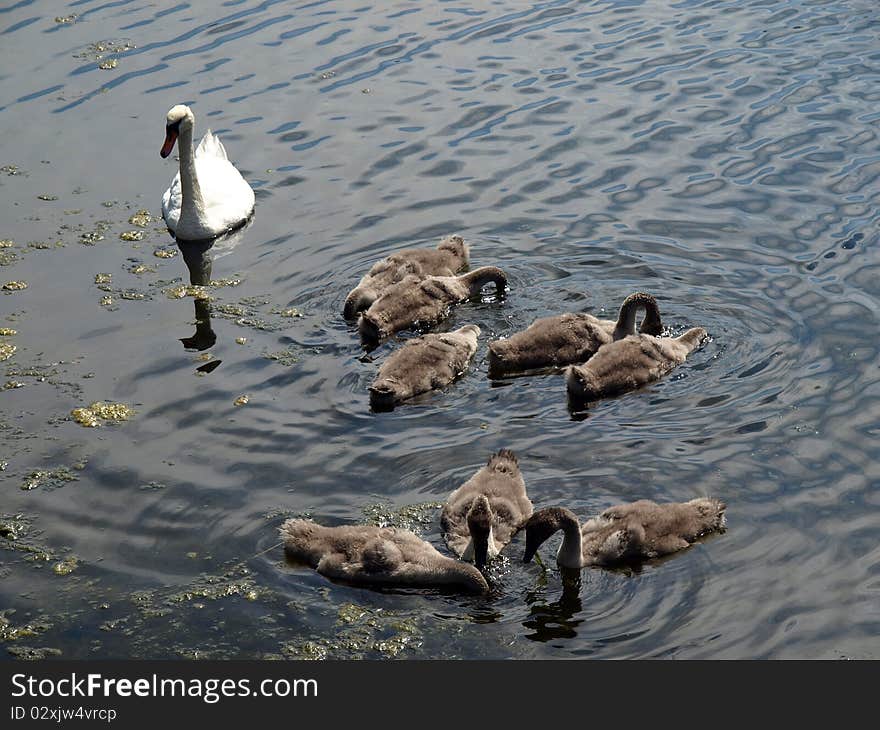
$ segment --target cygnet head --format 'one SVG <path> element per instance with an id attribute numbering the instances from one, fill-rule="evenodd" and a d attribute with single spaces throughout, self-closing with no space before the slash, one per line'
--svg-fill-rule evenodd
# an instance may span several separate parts
<path id="1" fill-rule="evenodd" d="M 184 105 L 176 105 L 169 110 L 166 116 L 166 135 L 165 140 L 160 152 L 161 157 L 165 158 L 170 154 L 179 135 L 182 130 L 191 130 L 194 122 L 194 117 L 192 112 L 188 106 Z"/>
<path id="2" fill-rule="evenodd" d="M 556 532 L 562 528 L 564 523 L 573 521 L 577 526 L 577 518 L 571 511 L 565 508 L 553 507 L 538 510 L 524 523 L 520 529 L 526 529 L 526 545 L 523 557 L 523 562 L 530 562 L 542 544 Z"/>
<path id="3" fill-rule="evenodd" d="M 487 560 L 490 535 L 491 535 L 492 515 L 490 504 L 486 496 L 481 494 L 475 497 L 467 514 L 467 522 L 474 548 L 474 565 L 481 570 L 485 567 Z"/>

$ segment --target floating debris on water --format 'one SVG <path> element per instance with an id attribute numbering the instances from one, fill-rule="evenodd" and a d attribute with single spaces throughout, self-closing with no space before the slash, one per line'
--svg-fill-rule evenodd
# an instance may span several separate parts
<path id="1" fill-rule="evenodd" d="M 45 193 L 37 195 L 37 198 L 44 201 L 57 201 L 59 198 L 55 195 Z"/>
<path id="2" fill-rule="evenodd" d="M 3 239 L 1 240 L 0 241 L 0 249 L 13 247 L 15 245 L 13 240 L 9 239 Z"/>
<path id="3" fill-rule="evenodd" d="M 286 349 L 274 352 L 264 352 L 263 355 L 264 358 L 278 362 L 286 366 L 291 366 L 299 362 L 299 353 L 292 345 Z"/>
<path id="4" fill-rule="evenodd" d="M 155 273 L 157 268 L 143 264 L 136 264 L 129 269 L 130 274 L 140 275 L 146 273 Z"/>
<path id="5" fill-rule="evenodd" d="M 249 395 L 242 395 L 235 399 L 233 402 L 235 406 L 241 406 L 245 405 L 249 403 Z"/>
<path id="6" fill-rule="evenodd" d="M 204 287 L 197 285 L 179 285 L 165 290 L 165 295 L 170 299 L 180 299 L 188 296 L 198 299 L 212 300 L 212 297 L 208 296 Z"/>
<path id="7" fill-rule="evenodd" d="M 89 406 L 73 409 L 70 414 L 73 419 L 83 427 L 99 427 L 105 422 L 119 422 L 128 420 L 134 414 L 134 410 L 126 404 L 99 401 L 93 403 Z"/>
<path id="8" fill-rule="evenodd" d="M 80 242 L 85 245 L 94 245 L 95 243 L 104 239 L 104 236 L 102 232 L 96 230 L 87 232 L 80 235 Z"/>
<path id="9" fill-rule="evenodd" d="M 74 54 L 74 58 L 83 58 L 98 61 L 102 60 L 106 54 L 111 53 L 116 54 L 135 49 L 135 45 L 125 40 L 118 41 L 108 40 L 104 40 L 89 44 L 81 53 Z"/>
<path id="10" fill-rule="evenodd" d="M 209 283 L 210 286 L 215 288 L 226 287 L 233 287 L 237 286 L 241 284 L 241 279 L 235 277 L 226 278 L 217 280 L 211 280 Z"/>
<path id="11" fill-rule="evenodd" d="M 83 427 L 95 428 L 101 426 L 101 422 L 93 411 L 87 408 L 76 408 L 71 411 L 72 418 Z"/>
<path id="12" fill-rule="evenodd" d="M 139 227 L 146 227 L 154 220 L 149 211 L 142 209 L 139 210 L 129 218 L 129 224 Z"/>
<path id="13" fill-rule="evenodd" d="M 282 655 L 290 658 L 320 660 L 331 658 L 392 658 L 398 656 L 407 649 L 415 649 L 422 645 L 423 631 L 413 619 L 404 617 L 386 609 L 362 606 L 352 603 L 345 603 L 337 609 L 337 625 L 332 638 L 288 643 L 281 647 Z"/>
<path id="14" fill-rule="evenodd" d="M 56 575 L 63 576 L 69 575 L 71 573 L 78 567 L 79 561 L 75 556 L 68 556 L 54 565 L 53 566 L 53 571 Z"/>
<path id="15" fill-rule="evenodd" d="M 35 470 L 29 473 L 26 477 L 20 488 L 24 491 L 29 491 L 37 488 L 50 489 L 60 488 L 65 484 L 79 479 L 68 467 L 58 467 L 57 468 L 48 470 Z"/>
<path id="16" fill-rule="evenodd" d="M 54 18 L 54 22 L 60 24 L 69 24 L 73 23 L 77 20 L 78 16 L 77 14 L 73 14 L 66 16 L 58 16 Z"/>
<path id="17" fill-rule="evenodd" d="M 235 340 L 236 344 L 242 345 L 246 344 L 247 340 L 247 338 L 243 337 L 236 337 Z"/>
<path id="18" fill-rule="evenodd" d="M 177 249 L 160 248 L 153 251 L 153 255 L 159 258 L 168 259 L 172 258 L 177 255 Z"/>
<path id="19" fill-rule="evenodd" d="M 144 300 L 148 298 L 145 293 L 134 290 L 125 290 L 118 293 L 118 295 L 121 299 L 130 300 Z"/>
<path id="20" fill-rule="evenodd" d="M 24 281 L 10 281 L 2 285 L 3 290 L 12 292 L 16 291 L 20 291 L 28 288 L 28 284 Z"/>
<path id="21" fill-rule="evenodd" d="M 101 298 L 100 303 L 101 306 L 109 307 L 109 306 L 113 305 L 113 298 L 110 296 L 105 296 Z"/>
<path id="22" fill-rule="evenodd" d="M 112 273 L 97 273 L 94 279 L 94 283 L 99 285 L 102 284 L 110 284 L 112 280 Z"/>
<path id="23" fill-rule="evenodd" d="M 145 235 L 144 231 L 140 230 L 132 230 L 130 231 L 126 231 L 119 234 L 119 238 L 124 241 L 131 242 L 144 240 L 143 239 Z"/>
<path id="24" fill-rule="evenodd" d="M 7 614 L 16 612 L 8 609 L 0 612 L 0 643 L 15 641 L 22 638 L 32 637 L 44 632 L 51 628 L 51 624 L 44 620 L 40 619 L 18 626 L 13 626 Z"/>
<path id="25" fill-rule="evenodd" d="M 396 527 L 419 532 L 419 528 L 430 524 L 435 520 L 436 510 L 442 508 L 442 503 L 436 502 L 426 502 L 407 505 L 397 508 L 390 505 L 378 503 L 367 505 L 363 508 L 363 514 L 368 522 L 380 527 Z"/>
<path id="26" fill-rule="evenodd" d="M 25 383 L 19 381 L 13 380 L 8 380 L 3 384 L 2 389 L 5 390 L 17 389 L 18 388 L 25 387 Z M 4 463 L 6 462 L 0 462 L 0 471 L 4 470 L 2 469 Z"/>
<path id="27" fill-rule="evenodd" d="M 46 241 L 29 241 L 27 245 L 30 248 L 37 250 L 47 250 L 52 248 L 53 244 Z M 54 245 L 59 247 L 63 246 L 63 243 L 60 241 L 56 241 Z"/>
<path id="28" fill-rule="evenodd" d="M 12 357 L 17 350 L 17 348 L 15 344 L 4 342 L 0 342 L 0 362 L 4 361 Z"/>
<path id="29" fill-rule="evenodd" d="M 62 651 L 56 648 L 46 647 L 11 646 L 7 648 L 8 653 L 20 660 L 34 661 L 43 660 L 51 656 L 62 656 Z"/>
<path id="30" fill-rule="evenodd" d="M 295 308 L 286 308 L 288 309 L 281 310 L 277 312 L 281 317 L 290 318 L 300 318 L 304 316 L 302 312 Z"/>
<path id="31" fill-rule="evenodd" d="M 0 327 L 0 336 L 14 336 L 18 334 L 17 330 L 10 328 Z"/>
<path id="32" fill-rule="evenodd" d="M 117 59 L 108 59 L 110 60 L 101 61 L 98 65 L 99 68 L 103 70 L 108 70 L 116 68 L 118 65 Z"/>
<path id="33" fill-rule="evenodd" d="M 95 223 L 92 231 L 85 232 L 80 235 L 80 242 L 84 245 L 94 245 L 95 243 L 104 239 L 104 233 L 109 229 L 112 224 L 112 221 L 100 220 Z"/>
<path id="34" fill-rule="evenodd" d="M 12 176 L 22 174 L 22 172 L 18 166 L 13 164 L 8 164 L 0 167 L 0 171 L 7 175 Z"/>

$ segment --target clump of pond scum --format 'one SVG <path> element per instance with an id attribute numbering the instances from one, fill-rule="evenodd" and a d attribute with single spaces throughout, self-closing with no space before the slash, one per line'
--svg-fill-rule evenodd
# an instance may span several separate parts
<path id="1" fill-rule="evenodd" d="M 97 401 L 88 406 L 73 409 L 70 414 L 74 421 L 83 427 L 96 428 L 108 422 L 116 423 L 128 420 L 134 415 L 133 408 L 123 403 Z"/>
<path id="2" fill-rule="evenodd" d="M 285 643 L 280 648 L 283 658 L 316 660 L 333 659 L 375 659 L 394 658 L 420 647 L 423 642 L 423 630 L 416 618 L 386 609 L 349 602 L 338 606 L 335 625 L 332 637 L 315 640 L 297 640 Z"/>
<path id="3" fill-rule="evenodd" d="M 367 523 L 382 527 L 395 527 L 410 530 L 417 533 L 421 532 L 425 527 L 433 523 L 436 517 L 436 511 L 442 507 L 442 503 L 434 502 L 425 502 L 401 506 L 396 508 L 391 505 L 376 503 L 366 505 L 362 510 Z"/>
<path id="4" fill-rule="evenodd" d="M 56 468 L 35 470 L 28 473 L 25 478 L 20 487 L 24 491 L 30 491 L 39 488 L 46 490 L 52 490 L 62 487 L 68 483 L 80 479 L 67 466 L 54 467 Z"/>
<path id="5" fill-rule="evenodd" d="M 141 209 L 131 216 L 128 221 L 130 225 L 133 225 L 142 228 L 146 227 L 155 220 L 147 210 Z"/>

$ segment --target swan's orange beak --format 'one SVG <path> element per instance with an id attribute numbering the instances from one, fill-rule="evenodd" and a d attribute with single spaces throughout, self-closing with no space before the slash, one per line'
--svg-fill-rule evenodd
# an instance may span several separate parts
<path id="1" fill-rule="evenodd" d="M 166 135 L 165 140 L 160 152 L 161 158 L 166 158 L 171 153 L 178 136 L 177 130 L 169 127 L 166 130 Z"/>

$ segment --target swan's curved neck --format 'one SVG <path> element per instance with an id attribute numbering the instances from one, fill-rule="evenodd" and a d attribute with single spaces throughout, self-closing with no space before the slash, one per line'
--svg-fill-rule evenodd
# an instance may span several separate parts
<path id="1" fill-rule="evenodd" d="M 191 125 L 180 129 L 178 141 L 179 153 L 179 166 L 182 192 L 181 213 L 181 219 L 204 209 L 204 202 L 196 171 L 193 143 L 193 129 Z"/>
<path id="2" fill-rule="evenodd" d="M 613 335 L 613 339 L 617 340 L 636 333 L 635 322 L 638 310 L 643 308 L 645 315 L 641 328 L 641 332 L 654 335 L 662 334 L 662 326 L 658 308 L 656 302 L 652 296 L 642 293 L 636 293 L 631 295 L 626 299 L 621 307 Z"/>
<path id="3" fill-rule="evenodd" d="M 576 519 L 570 518 L 566 518 L 561 523 L 561 528 L 563 532 L 563 540 L 557 553 L 557 564 L 563 567 L 575 569 L 581 568 L 583 564 L 582 537 L 579 523 Z"/>

